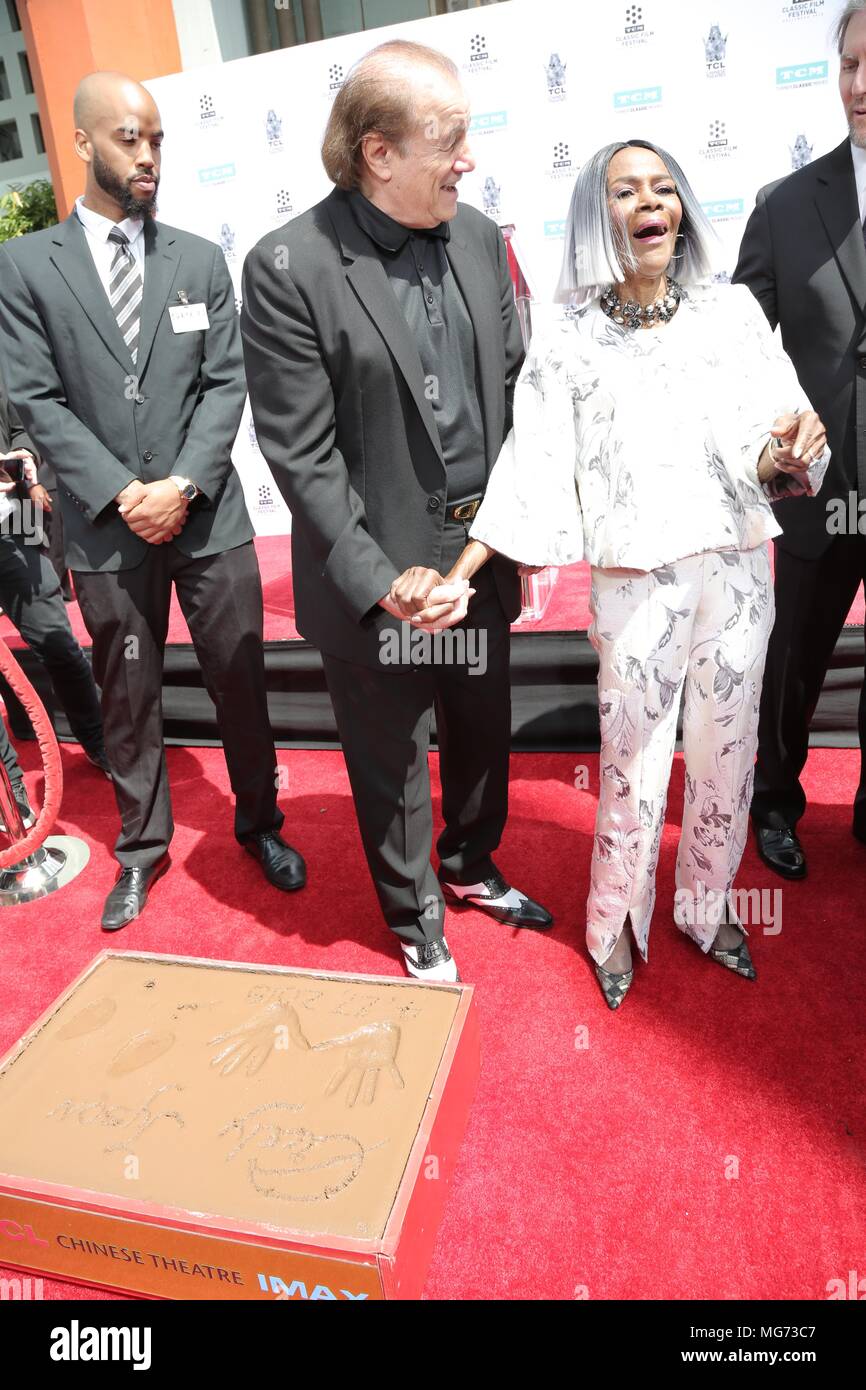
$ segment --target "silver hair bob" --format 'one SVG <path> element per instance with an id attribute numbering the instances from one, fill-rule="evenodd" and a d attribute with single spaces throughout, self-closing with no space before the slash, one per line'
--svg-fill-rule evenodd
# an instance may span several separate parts
<path id="1" fill-rule="evenodd" d="M 715 234 L 680 166 L 666 150 L 648 141 L 632 140 L 608 144 L 596 152 L 582 167 L 574 186 L 567 219 L 562 267 L 554 298 L 557 303 L 585 303 L 601 295 L 609 285 L 623 282 L 629 272 L 636 270 L 637 262 L 631 247 L 617 237 L 608 202 L 607 176 L 610 161 L 621 150 L 634 147 L 648 149 L 659 156 L 673 179 L 682 207 L 682 217 L 677 245 L 681 248 L 673 256 L 671 272 L 679 283 L 688 284 L 708 280 L 712 274 L 712 252 Z"/>
<path id="2" fill-rule="evenodd" d="M 849 0 L 833 25 L 832 32 L 832 40 L 839 54 L 843 53 L 848 24 L 853 17 L 866 11 L 866 0 Z"/>

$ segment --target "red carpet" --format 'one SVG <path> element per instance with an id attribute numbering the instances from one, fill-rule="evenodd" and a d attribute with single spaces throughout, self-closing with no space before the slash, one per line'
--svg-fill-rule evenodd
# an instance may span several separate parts
<path id="1" fill-rule="evenodd" d="M 262 576 L 264 599 L 264 636 L 267 641 L 296 639 L 299 635 L 295 623 L 291 575 L 290 539 L 286 537 L 258 537 L 255 543 Z M 589 565 L 577 564 L 560 570 L 547 608 L 539 621 L 521 624 L 519 631 L 540 631 L 585 630 L 589 624 Z M 168 643 L 190 642 L 189 632 L 174 595 L 171 604 Z M 66 605 L 74 632 L 82 644 L 89 645 L 89 639 L 76 602 Z M 18 635 L 5 616 L 0 616 L 0 635 L 12 648 L 21 644 Z M 864 601 L 861 587 L 848 619 L 850 624 L 864 624 Z"/>
<path id="2" fill-rule="evenodd" d="M 447 933 L 464 978 L 477 984 L 483 1048 L 480 1085 L 426 1290 L 427 1298 L 825 1299 L 828 1280 L 866 1274 L 864 894 L 866 851 L 848 832 L 858 768 L 854 752 L 812 751 L 806 777 L 811 806 L 801 827 L 812 870 L 805 883 L 784 885 L 761 866 L 750 844 L 737 886 L 782 889 L 782 932 L 751 931 L 758 983 L 737 979 L 706 959 L 669 924 L 675 844 L 682 803 L 682 763 L 677 759 L 662 856 L 650 956 L 621 1012 L 609 1015 L 581 948 L 598 759 L 587 755 L 589 790 L 574 789 L 575 755 L 516 755 L 512 763 L 512 815 L 499 859 L 503 869 L 552 908 L 558 923 L 549 936 L 511 932 L 474 913 L 448 918 Z M 233 841 L 224 765 L 220 751 L 171 749 L 168 755 L 177 822 L 173 871 L 159 883 L 143 918 L 109 940 L 114 947 L 399 975 L 395 948 L 381 923 L 361 852 L 342 759 L 337 753 L 280 752 L 288 773 L 287 834 L 308 856 L 312 882 L 301 894 L 287 898 L 267 888 Z M 113 875 L 110 847 L 117 826 L 111 789 L 66 745 L 66 815 L 57 830 L 87 838 L 94 858 L 80 879 L 52 899 L 1 913 L 0 967 L 5 988 L 0 1050 L 11 1044 L 107 941 L 96 924 Z M 99 1292 L 46 1282 L 45 1297 L 97 1298 Z M 38 792 L 35 748 L 21 749 L 31 791 Z"/>

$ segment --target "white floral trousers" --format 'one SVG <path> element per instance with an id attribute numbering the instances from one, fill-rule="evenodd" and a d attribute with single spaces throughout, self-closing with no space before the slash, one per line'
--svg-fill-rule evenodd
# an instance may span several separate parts
<path id="1" fill-rule="evenodd" d="M 682 829 L 676 865 L 676 923 L 706 951 L 712 944 L 745 847 L 756 750 L 760 696 L 767 645 L 774 618 L 774 600 L 767 544 L 748 551 L 720 550 L 691 556 L 649 572 L 592 568 L 590 639 L 599 656 L 600 789 L 587 908 L 587 946 L 597 964 L 605 963 L 629 918 L 636 944 L 645 961 L 655 896 L 655 881 L 682 691 L 685 789 Z"/>

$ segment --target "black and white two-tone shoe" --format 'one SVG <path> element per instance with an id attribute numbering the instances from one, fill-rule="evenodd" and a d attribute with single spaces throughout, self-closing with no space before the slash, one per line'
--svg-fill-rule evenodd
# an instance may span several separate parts
<path id="1" fill-rule="evenodd" d="M 456 963 L 451 955 L 446 939 L 442 938 L 419 945 L 403 944 L 402 949 L 405 967 L 409 975 L 426 982 L 456 983 L 460 980 Z"/>
<path id="2" fill-rule="evenodd" d="M 454 907 L 474 907 L 486 913 L 497 920 L 514 927 L 538 930 L 546 930 L 553 926 L 553 917 L 543 906 L 507 883 L 499 871 L 494 869 L 493 873 L 483 881 L 470 884 L 459 884 L 446 881 L 440 873 L 440 881 L 446 903 Z"/>

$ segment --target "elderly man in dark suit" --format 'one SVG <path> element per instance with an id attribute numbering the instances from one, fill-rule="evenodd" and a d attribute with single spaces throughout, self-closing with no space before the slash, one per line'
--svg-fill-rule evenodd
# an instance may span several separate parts
<path id="1" fill-rule="evenodd" d="M 840 57 L 840 91 L 849 126 L 849 137 L 828 155 L 761 190 L 744 235 L 734 279 L 749 284 L 773 326 L 780 325 L 783 343 L 796 368 L 804 390 L 825 423 L 833 456 L 819 497 L 776 511 L 784 533 L 775 543 L 776 621 L 770 642 L 764 681 L 752 813 L 759 854 L 783 878 L 803 878 L 807 861 L 795 828 L 807 805 L 800 779 L 808 754 L 809 726 L 838 636 L 866 570 L 866 250 L 863 243 L 866 208 L 866 0 L 850 0 L 837 22 L 836 35 Z M 861 689 L 859 712 L 861 775 L 853 810 L 853 834 L 866 844 L 866 696 Z"/>
<path id="2" fill-rule="evenodd" d="M 62 225 L 6 244 L 0 255 L 0 343 L 10 395 L 37 445 L 56 469 L 68 562 L 93 646 L 94 672 L 102 688 L 105 738 L 122 824 L 115 852 L 121 867 L 102 914 L 102 928 L 115 931 L 140 913 L 154 880 L 166 869 L 173 826 L 162 736 L 161 677 L 171 591 L 173 582 L 217 713 L 236 804 L 234 833 L 260 862 L 268 882 L 288 891 L 304 884 L 304 861 L 279 835 L 274 749 L 267 711 L 262 640 L 262 592 L 249 518 L 230 454 L 246 394 L 232 285 L 220 250 L 210 242 L 154 221 L 163 137 L 158 110 L 147 90 L 119 73 L 95 73 L 84 79 L 75 97 L 76 149 L 87 170 L 85 193 Z"/>
<path id="3" fill-rule="evenodd" d="M 365 852 L 386 921 L 400 939 L 408 973 L 426 980 L 454 980 L 457 970 L 444 936 L 444 901 L 474 905 L 514 927 L 546 928 L 553 921 L 545 910 L 507 882 L 492 860 L 506 821 L 510 726 L 509 627 L 520 607 L 518 574 L 510 561 L 498 561 L 481 579 L 459 641 L 437 648 L 435 636 L 412 630 L 407 621 L 433 601 L 448 615 L 471 598 L 466 581 L 445 585 L 443 577 L 459 554 L 508 427 L 511 395 L 523 355 L 503 240 L 495 225 L 471 207 L 458 208 L 457 184 L 473 166 L 467 145 L 468 109 L 453 63 L 435 50 L 395 41 L 372 51 L 352 70 L 335 101 L 323 145 L 324 166 L 336 187 L 320 204 L 262 240 L 246 259 L 241 325 L 258 441 L 293 515 L 293 572 L 298 629 L 320 648 L 351 781 Z M 439 879 L 430 866 L 432 819 L 427 761 L 431 712 L 436 709 L 445 827 L 438 842 Z"/>

